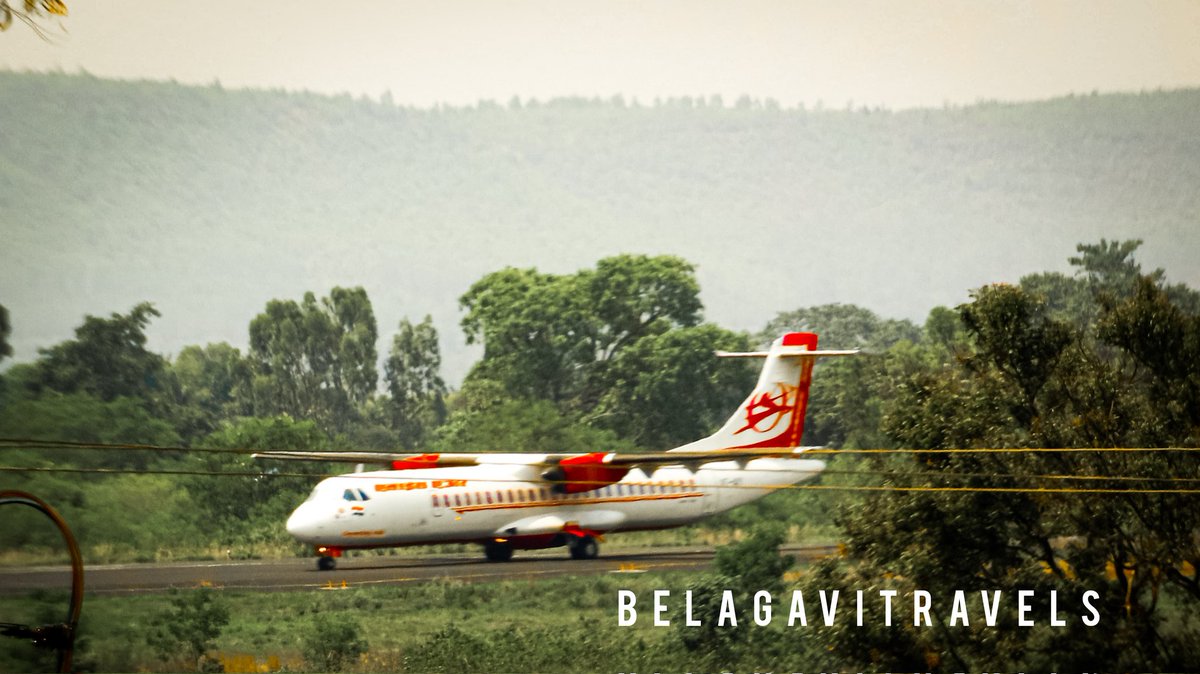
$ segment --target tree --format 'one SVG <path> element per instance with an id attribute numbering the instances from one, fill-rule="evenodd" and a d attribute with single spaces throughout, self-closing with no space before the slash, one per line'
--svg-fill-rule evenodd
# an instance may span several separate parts
<path id="1" fill-rule="evenodd" d="M 1142 278 L 1162 289 L 1168 299 L 1185 311 L 1192 313 L 1200 313 L 1200 292 L 1183 284 L 1166 285 L 1166 272 L 1160 268 L 1143 275 L 1140 265 L 1133 259 L 1133 255 L 1143 242 L 1139 240 L 1112 242 L 1101 239 L 1099 244 L 1078 244 L 1077 249 L 1082 255 L 1068 259 L 1071 264 L 1078 267 L 1077 276 L 1082 276 L 1102 305 L 1131 297 Z"/>
<path id="2" fill-rule="evenodd" d="M 416 448 L 427 440 L 433 431 L 444 422 L 447 414 L 445 402 L 446 387 L 439 373 L 441 361 L 437 334 L 429 315 L 422 322 L 415 326 L 406 319 L 401 321 L 385 366 L 385 377 L 390 395 L 393 428 L 398 431 L 403 447 Z"/>
<path id="3" fill-rule="evenodd" d="M 1124 350 L 1144 369 L 1139 378 L 1147 388 L 1149 402 L 1160 420 L 1161 443 L 1183 442 L 1189 445 L 1200 443 L 1200 312 L 1187 312 L 1171 300 L 1170 293 L 1151 277 L 1144 277 L 1139 280 L 1132 295 L 1122 302 L 1108 304 L 1098 327 L 1099 338 Z"/>
<path id="4" fill-rule="evenodd" d="M 1143 240 L 1113 241 L 1102 240 L 1097 244 L 1077 244 L 1078 257 L 1072 256 L 1067 260 L 1074 266 L 1079 267 L 1078 275 L 1082 276 L 1094 292 L 1106 293 L 1123 298 L 1131 293 L 1137 280 L 1141 275 L 1141 267 L 1133 260 L 1132 255 L 1142 244 Z M 1151 273 L 1155 281 L 1160 281 L 1164 273 L 1161 269 Z"/>
<path id="5" fill-rule="evenodd" d="M 40 357 L 36 365 L 36 376 L 32 382 L 36 390 L 49 389 L 63 393 L 81 392 L 94 395 L 107 402 L 121 396 L 134 397 L 150 400 L 162 392 L 162 376 L 166 363 L 162 357 L 147 350 L 145 330 L 151 319 L 161 315 L 149 302 L 142 302 L 125 315 L 113 313 L 108 319 L 88 315 L 75 331 L 75 339 L 66 341 L 47 349 L 39 349 Z"/>
<path id="6" fill-rule="evenodd" d="M 61 16 L 66 16 L 68 12 L 66 4 L 60 0 L 22 0 L 20 7 L 14 8 L 9 0 L 0 0 L 0 32 L 7 30 L 12 25 L 14 18 L 28 25 L 41 39 L 48 39 L 48 35 L 40 24 L 43 14 Z"/>
<path id="7" fill-rule="evenodd" d="M 1004 374 L 1000 381 L 1017 385 L 1021 394 L 1012 410 L 1017 422 L 1028 427 L 1037 413 L 1037 398 L 1054 372 L 1062 353 L 1075 336 L 1069 327 L 1048 317 L 1044 304 L 1017 287 L 1005 285 L 996 285 L 979 289 L 973 295 L 975 302 L 960 307 L 960 317 L 974 340 L 978 355 L 967 363 L 983 371 L 989 366 L 997 368 Z"/>
<path id="8" fill-rule="evenodd" d="M 751 365 L 743 360 L 718 359 L 713 355 L 716 350 L 745 351 L 749 345 L 746 337 L 712 325 L 676 329 L 645 337 L 623 350 L 610 364 L 604 380 L 606 391 L 589 419 L 597 425 L 610 428 L 640 447 L 662 449 L 676 446 L 703 437 L 719 426 L 753 386 L 755 374 Z"/>
<path id="9" fill-rule="evenodd" d="M 2 305 L 0 305 L 0 362 L 4 359 L 12 356 L 12 348 L 8 341 L 11 334 L 11 325 L 7 309 Z"/>
<path id="10" fill-rule="evenodd" d="M 286 413 L 298 418 L 314 418 L 327 430 L 345 430 L 353 420 L 358 410 L 373 395 L 377 379 L 375 342 L 377 331 L 373 310 L 364 289 L 335 287 L 327 298 L 318 301 L 311 291 L 305 294 L 302 303 L 272 299 L 250 325 L 250 360 L 254 370 L 253 390 L 255 414 L 266 415 Z"/>
<path id="11" fill-rule="evenodd" d="M 467 313 L 462 323 L 469 342 L 483 341 L 485 354 L 464 382 L 464 398 L 497 397 L 527 406 L 538 400 L 550 402 L 570 424 L 584 424 L 609 429 L 643 447 L 669 446 L 700 438 L 721 422 L 753 382 L 753 374 L 744 363 L 721 363 L 711 356 L 714 349 L 747 349 L 746 338 L 710 325 L 699 325 L 701 306 L 693 266 L 678 258 L 666 256 L 621 255 L 600 260 L 594 269 L 561 276 L 509 268 L 483 277 L 460 300 Z M 453 414 L 443 440 L 490 423 L 476 418 L 455 419 Z M 515 416 L 529 414 L 502 406 Z"/>
<path id="12" fill-rule="evenodd" d="M 827 304 L 780 313 L 758 334 L 757 341 L 764 347 L 784 333 L 796 331 L 809 331 L 818 333 L 822 347 L 826 348 L 849 349 L 856 348 L 880 353 L 901 340 L 916 342 L 921 339 L 921 329 L 908 320 L 882 319 L 868 309 L 854 305 L 840 304 Z"/>
<path id="13" fill-rule="evenodd" d="M 221 422 L 252 411 L 246 402 L 250 397 L 251 366 L 238 350 L 224 342 L 199 347 L 195 345 L 184 347 L 169 368 L 175 397 L 173 413 L 177 426 L 184 437 L 195 438 L 215 431 Z"/>
<path id="14" fill-rule="evenodd" d="M 206 453 L 191 458 L 196 468 L 208 472 L 268 473 L 261 477 L 245 476 L 217 478 L 202 475 L 186 479 L 184 484 L 197 503 L 197 524 L 209 534 L 220 537 L 223 543 L 248 537 L 254 540 L 277 541 L 286 545 L 290 542 L 282 526 L 288 514 L 312 487 L 315 480 L 326 468 L 301 462 L 273 462 L 253 459 L 245 455 Z M 285 415 L 272 418 L 242 418 L 226 424 L 203 440 L 205 447 L 251 450 L 293 450 L 322 451 L 328 448 L 328 439 L 313 420 L 294 420 Z M 270 472 L 312 473 L 315 478 L 293 477 L 269 477 Z"/>
<path id="15" fill-rule="evenodd" d="M 577 276 L 557 276 L 539 273 L 534 269 L 522 270 L 508 268 L 488 275 L 474 284 L 460 300 L 460 304 L 467 312 L 462 321 L 468 344 L 482 342 L 485 353 L 467 377 L 500 381 L 512 396 L 564 402 L 579 392 L 582 366 L 593 359 L 588 351 L 589 311 Z"/>
<path id="16" fill-rule="evenodd" d="M 702 306 L 699 297 L 699 287 L 694 275 L 694 267 L 680 258 L 668 256 L 621 255 L 600 260 L 594 273 L 583 275 L 587 297 L 595 315 L 596 328 L 593 337 L 597 361 L 610 361 L 622 347 L 637 341 L 642 337 L 659 334 L 673 327 L 690 327 L 699 323 Z"/>
<path id="17" fill-rule="evenodd" d="M 1047 615 L 1049 593 L 1057 591 L 1059 611 L 1075 618 L 1083 591 L 1096 591 L 1102 626 L 1086 629 L 1076 618 L 1064 629 L 1052 629 L 1043 618 L 1034 628 L 1016 628 L 1015 606 L 1002 607 L 999 626 L 948 626 L 949 599 L 935 596 L 934 629 L 911 628 L 911 612 L 897 616 L 894 628 L 842 626 L 821 633 L 822 644 L 846 667 L 874 668 L 1035 669 L 1194 670 L 1198 665 L 1196 626 L 1186 621 L 1164 619 L 1164 611 L 1193 612 L 1200 601 L 1200 586 L 1181 569 L 1200 560 L 1189 496 L 1168 494 L 955 493 L 932 491 L 885 494 L 851 501 L 839 511 L 848 558 L 820 566 L 800 583 L 803 591 L 840 589 L 845 593 L 868 585 L 896 589 L 902 597 L 918 589 L 1002 592 L 1012 597 L 1018 589 L 1035 590 L 1034 614 Z M 966 339 L 954 338 L 956 358 L 938 356 L 939 342 L 918 346 L 930 355 L 904 355 L 898 344 L 885 360 L 883 429 L 897 446 L 910 448 L 1196 446 L 1193 382 L 1200 380 L 1192 345 L 1197 317 L 1171 301 L 1159 274 L 1143 276 L 1118 294 L 1116 281 L 1131 264 L 1128 247 L 1102 245 L 1098 251 L 1125 263 L 1093 280 L 1112 289 L 1096 293 L 1095 323 L 1060 320 L 1043 295 L 1012 285 L 977 289 L 971 302 L 957 308 Z M 872 459 L 872 470 L 887 472 L 889 482 L 905 486 L 1025 487 L 1085 485 L 1090 488 L 1165 487 L 1165 483 L 1129 481 L 1138 477 L 1200 479 L 1200 466 L 1171 452 L 1148 454 L 1018 454 L 986 452 L 948 455 L 921 454 Z M 1058 480 L 1053 475 L 1093 476 L 1087 483 Z"/>
<path id="18" fill-rule="evenodd" d="M 701 310 L 693 266 L 678 258 L 669 256 L 622 255 L 598 261 L 596 269 L 560 276 L 510 268 L 484 276 L 459 301 L 467 313 L 461 322 L 469 343 L 483 342 L 485 355 L 468 377 L 499 380 L 513 396 L 549 400 L 572 410 L 587 411 L 595 407 L 604 388 L 605 372 L 621 351 L 642 339 L 675 328 L 696 325 Z"/>

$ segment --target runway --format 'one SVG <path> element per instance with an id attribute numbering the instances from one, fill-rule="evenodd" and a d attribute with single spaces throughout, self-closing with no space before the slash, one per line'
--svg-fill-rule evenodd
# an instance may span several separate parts
<path id="1" fill-rule="evenodd" d="M 517 553 L 511 562 L 486 562 L 481 552 L 434 556 L 408 557 L 369 556 L 340 559 L 336 570 L 317 571 L 314 558 L 266 561 L 202 562 L 155 564 L 100 565 L 85 567 L 85 594 L 90 595 L 112 595 L 160 592 L 175 588 L 211 587 L 232 590 L 272 591 L 311 591 L 427 582 L 442 579 L 464 582 L 483 582 L 510 579 L 533 579 L 569 575 L 640 573 L 659 571 L 702 571 L 710 568 L 715 553 L 712 548 L 691 548 L 615 551 L 592 560 L 572 560 L 563 549 Z M 69 590 L 70 572 L 68 567 L 0 568 L 0 595 L 21 595 L 37 590 Z M 782 551 L 802 561 L 832 555 L 837 549 L 830 546 L 785 546 Z"/>

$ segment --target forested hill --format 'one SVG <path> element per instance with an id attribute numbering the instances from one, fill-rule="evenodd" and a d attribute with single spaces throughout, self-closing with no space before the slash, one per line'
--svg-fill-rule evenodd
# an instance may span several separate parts
<path id="1" fill-rule="evenodd" d="M 968 288 L 1057 268 L 1082 240 L 1143 238 L 1142 260 L 1195 287 L 1200 280 L 1200 90 L 1072 97 L 1040 102 L 907 111 L 795 109 L 743 100 L 731 106 L 699 98 L 640 104 L 619 99 L 483 104 L 469 108 L 413 109 L 352 97 L 103 80 L 88 75 L 0 73 L 0 303 L 10 308 L 17 360 L 69 336 L 84 313 L 105 314 L 152 300 L 164 315 L 151 326 L 152 348 L 174 353 L 187 344 L 226 340 L 244 347 L 247 323 L 272 298 L 299 298 L 307 289 L 323 294 L 336 284 L 365 286 L 386 335 L 402 317 L 432 314 L 445 342 L 448 380 L 456 381 L 469 364 L 459 344 L 457 298 L 481 275 L 510 264 L 567 273 L 616 252 L 672 253 L 697 264 L 708 318 L 730 328 L 757 330 L 779 311 L 837 301 L 859 303 L 887 316 L 921 319 L 932 305 L 962 302 Z"/>

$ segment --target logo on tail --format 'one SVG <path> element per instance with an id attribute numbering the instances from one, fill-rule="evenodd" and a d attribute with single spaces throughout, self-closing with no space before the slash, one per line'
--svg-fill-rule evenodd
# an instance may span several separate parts
<path id="1" fill-rule="evenodd" d="M 794 408 L 798 387 L 777 382 L 773 396 L 770 392 L 763 392 L 756 398 L 752 397 L 744 408 L 746 424 L 733 433 L 736 435 L 748 430 L 758 433 L 767 433 L 773 431 Z M 765 427 L 759 427 L 763 422 L 771 422 Z"/>

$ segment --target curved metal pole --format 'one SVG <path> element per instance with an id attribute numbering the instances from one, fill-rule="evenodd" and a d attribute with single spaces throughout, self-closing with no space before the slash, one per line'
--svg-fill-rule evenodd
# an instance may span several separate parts
<path id="1" fill-rule="evenodd" d="M 72 664 L 74 641 L 82 606 L 84 587 L 83 563 L 77 542 L 67 524 L 55 509 L 39 498 L 31 494 L 15 490 L 0 491 L 0 506 L 12 504 L 25 505 L 39 511 L 51 519 L 64 538 L 71 558 L 72 584 L 70 603 L 66 623 L 59 625 L 38 626 L 34 627 L 19 625 L 6 628 L 4 633 L 32 639 L 35 644 L 52 647 L 58 651 L 58 672 L 69 672 Z"/>

